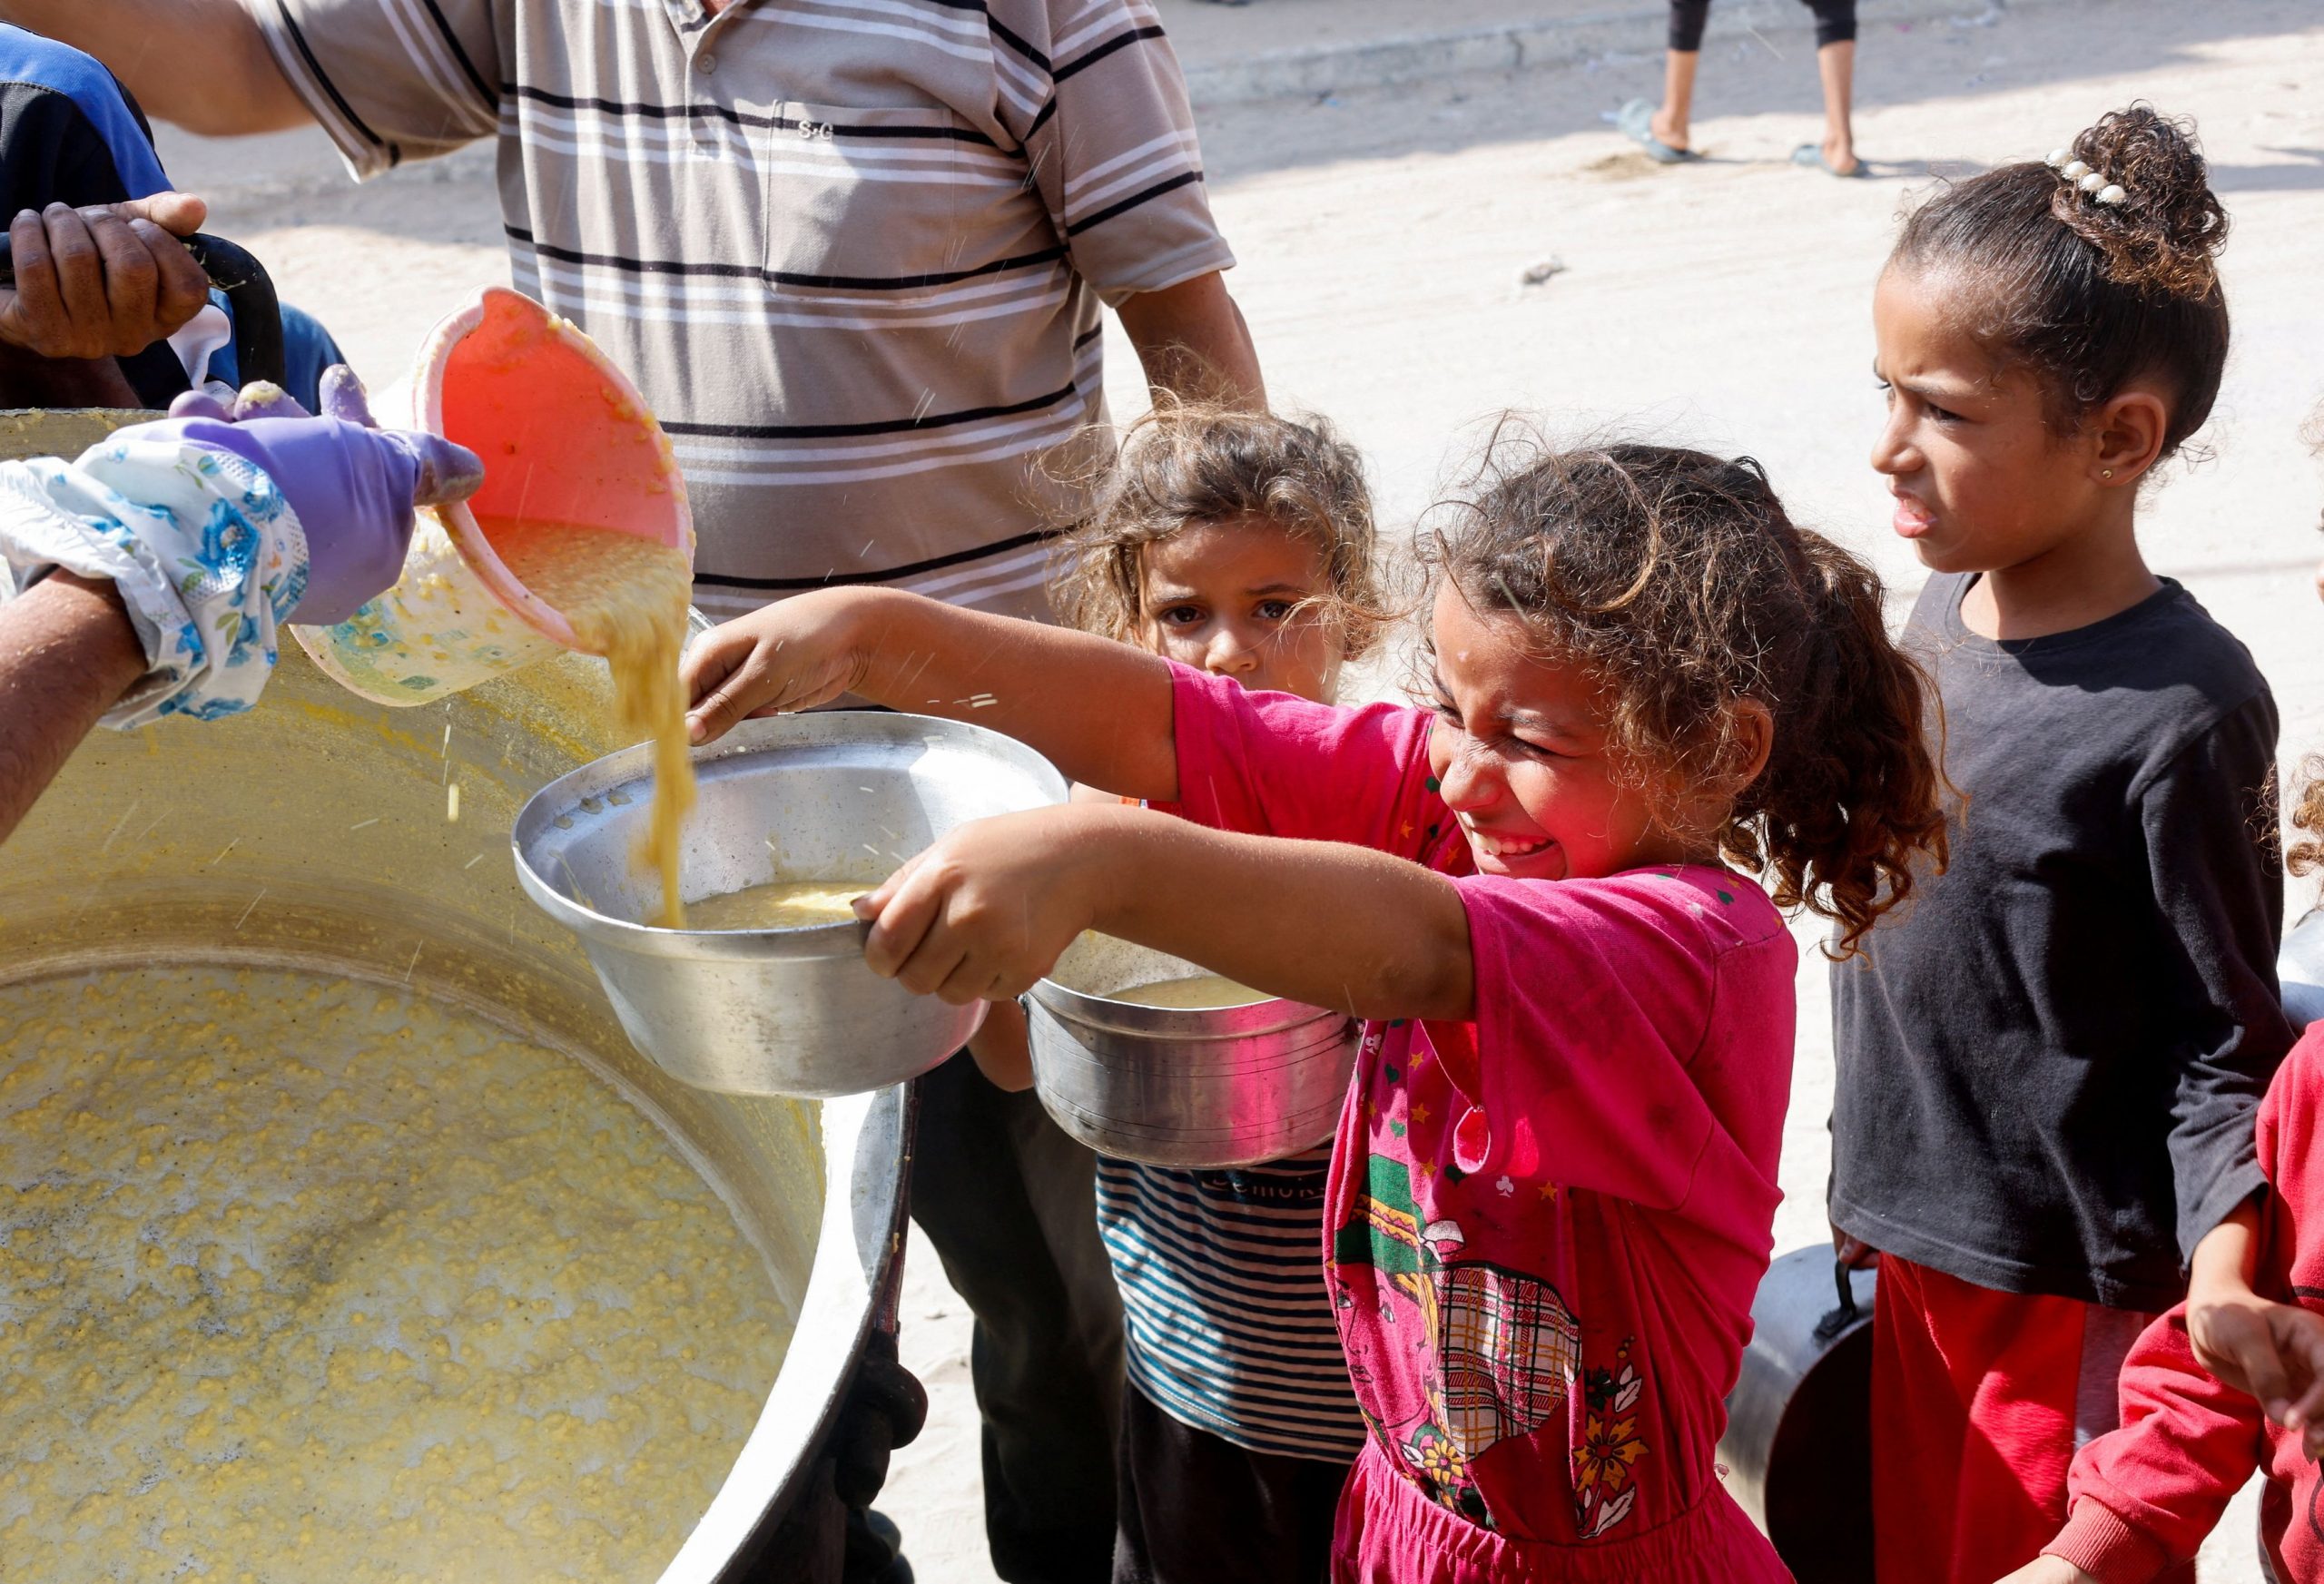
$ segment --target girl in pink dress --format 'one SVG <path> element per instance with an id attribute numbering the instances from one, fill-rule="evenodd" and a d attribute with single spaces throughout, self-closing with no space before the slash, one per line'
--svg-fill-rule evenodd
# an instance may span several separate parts
<path id="1" fill-rule="evenodd" d="M 873 969 L 955 1002 L 1020 994 L 1084 929 L 1144 942 L 1272 994 L 1345 1008 L 1368 1021 L 1334 1148 L 1322 1255 L 1369 1441 L 1340 1505 L 1334 1578 L 1398 1584 L 1757 1584 L 1787 1575 L 1721 1486 L 1713 1456 L 1769 1248 L 1793 1040 L 1796 950 L 1779 909 L 1803 905 L 1832 920 L 1844 952 L 1944 847 L 1919 674 L 1889 644 L 1876 576 L 1846 552 L 1790 523 L 1756 464 L 1663 448 L 1622 445 L 1500 462 L 1426 547 L 1435 586 L 1424 647 L 1427 705 L 1340 709 L 1263 693 L 1104 641 L 876 590 L 829 591 L 772 607 L 707 635 L 688 663 L 698 741 L 752 713 L 810 707 L 850 690 L 883 704 L 967 718 L 1036 745 L 1072 779 L 1151 801 L 1156 809 L 1085 803 L 981 822 L 942 840 L 862 901 Z"/>

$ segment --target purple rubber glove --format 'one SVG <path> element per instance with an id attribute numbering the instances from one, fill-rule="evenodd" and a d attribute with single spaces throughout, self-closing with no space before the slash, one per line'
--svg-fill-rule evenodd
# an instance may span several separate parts
<path id="1" fill-rule="evenodd" d="M 307 537 L 310 560 L 307 587 L 288 617 L 306 626 L 336 625 L 395 583 L 402 569 L 418 506 L 448 504 L 471 496 L 483 481 L 483 465 L 472 452 L 438 436 L 377 428 L 359 381 L 343 364 L 326 370 L 320 388 L 321 417 L 310 417 L 278 387 L 252 385 L 239 395 L 231 408 L 208 392 L 186 392 L 172 404 L 170 418 L 121 431 L 121 437 L 174 440 L 234 453 L 267 472 L 296 512 Z"/>

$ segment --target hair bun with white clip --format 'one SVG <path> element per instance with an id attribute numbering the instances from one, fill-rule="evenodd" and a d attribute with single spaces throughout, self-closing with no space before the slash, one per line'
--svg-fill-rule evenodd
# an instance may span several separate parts
<path id="1" fill-rule="evenodd" d="M 2227 231 L 2227 213 L 2209 187 L 2208 172 L 2189 123 L 2163 117 L 2143 103 L 2107 114 L 2046 161 L 2059 181 L 2052 209 L 2056 218 L 2106 255 L 2109 277 L 2125 284 L 2191 298 L 2217 290 L 2216 253 Z"/>

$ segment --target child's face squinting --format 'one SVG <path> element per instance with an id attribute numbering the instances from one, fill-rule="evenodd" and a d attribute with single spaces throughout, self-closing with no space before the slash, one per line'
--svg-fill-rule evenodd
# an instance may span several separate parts
<path id="1" fill-rule="evenodd" d="M 1155 653 L 1213 674 L 1232 677 L 1248 690 L 1285 692 L 1320 703 L 1333 701 L 1343 653 L 1330 625 L 1310 603 L 1332 593 L 1322 548 L 1263 523 L 1196 524 L 1143 549 L 1141 631 L 1143 645 Z"/>
<path id="2" fill-rule="evenodd" d="M 1886 389 L 1887 418 L 1871 460 L 1896 497 L 1894 531 L 1912 543 L 1924 564 L 1938 572 L 1998 571 L 2035 558 L 2084 530 L 2101 509 L 2102 496 L 2083 436 L 2059 440 L 2044 424 L 2044 389 L 2030 371 L 2000 368 L 1968 330 L 1961 289 L 1945 280 L 1893 268 L 1883 274 L 1876 293 L 1876 376 Z"/>
<path id="3" fill-rule="evenodd" d="M 1433 616 L 1437 718 L 1431 740 L 1432 768 L 1443 797 L 1466 833 L 1479 873 L 1551 881 L 1600 877 L 1635 867 L 1681 861 L 1701 855 L 1656 826 L 1639 788 L 1620 782 L 1610 753 L 1597 688 L 1579 669 L 1548 664 L 1529 653 L 1527 629 L 1506 613 L 1478 613 L 1449 582 L 1437 595 Z"/>

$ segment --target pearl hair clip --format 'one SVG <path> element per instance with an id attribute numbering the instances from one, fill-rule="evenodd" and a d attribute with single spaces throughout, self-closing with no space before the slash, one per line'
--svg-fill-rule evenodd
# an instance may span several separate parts
<path id="1" fill-rule="evenodd" d="M 2073 157 L 2070 149 L 2059 148 L 2052 152 L 2046 162 L 2060 176 L 2100 204 L 2119 206 L 2125 202 L 2128 194 L 2122 185 L 2109 182 L 2104 175 L 2093 170 L 2085 162 Z"/>

